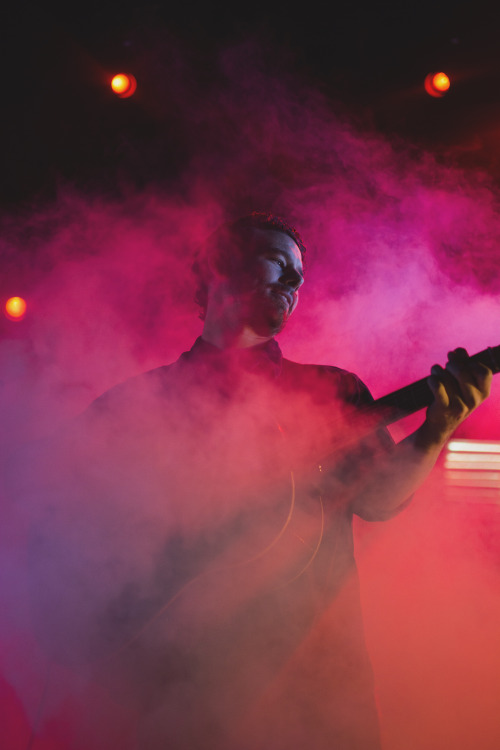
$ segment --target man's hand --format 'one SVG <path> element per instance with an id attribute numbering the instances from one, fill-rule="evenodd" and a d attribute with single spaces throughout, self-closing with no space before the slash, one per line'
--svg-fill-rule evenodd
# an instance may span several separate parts
<path id="1" fill-rule="evenodd" d="M 448 361 L 445 368 L 435 364 L 431 369 L 431 374 L 427 382 L 434 396 L 434 400 L 427 410 L 426 424 L 428 437 L 437 443 L 444 443 L 464 420 L 490 393 L 492 377 L 492 371 L 482 364 L 471 361 L 465 349 L 458 348 L 448 354 Z"/>

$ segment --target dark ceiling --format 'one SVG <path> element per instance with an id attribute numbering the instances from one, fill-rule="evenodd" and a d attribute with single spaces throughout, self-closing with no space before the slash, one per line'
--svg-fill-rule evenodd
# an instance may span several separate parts
<path id="1" fill-rule="evenodd" d="M 174 112 L 154 105 L 162 96 L 158 70 L 166 70 L 161 49 L 176 48 L 182 71 L 172 69 L 172 75 L 201 87 L 217 76 L 217 61 L 224 48 L 251 40 L 261 48 L 263 64 L 310 83 L 365 125 L 396 139 L 401 138 L 466 167 L 485 168 L 495 180 L 500 176 L 500 102 L 499 5 L 481 2 L 432 3 L 350 2 L 269 4 L 265 8 L 252 4 L 98 2 L 58 7 L 57 3 L 33 4 L 19 2 L 5 14 L 2 24 L 2 126 L 3 176 L 0 200 L 4 210 L 54 193 L 61 181 L 82 186 L 97 184 L 111 189 L 117 177 L 137 185 L 179 175 L 189 157 L 189 145 L 183 136 L 185 122 Z M 142 71 L 141 86 L 133 100 L 118 100 L 106 85 L 110 75 L 123 69 Z M 424 92 L 423 79 L 429 71 L 446 70 L 453 86 L 443 99 L 433 99 Z"/>

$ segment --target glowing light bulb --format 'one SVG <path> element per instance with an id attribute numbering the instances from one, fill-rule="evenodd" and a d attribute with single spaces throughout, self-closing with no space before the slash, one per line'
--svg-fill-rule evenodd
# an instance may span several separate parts
<path id="1" fill-rule="evenodd" d="M 26 310 L 27 305 L 24 299 L 20 297 L 15 296 L 8 299 L 5 305 L 4 312 L 7 317 L 12 320 L 20 320 L 24 317 Z"/>
<path id="2" fill-rule="evenodd" d="M 443 97 L 445 93 L 449 90 L 451 83 L 449 77 L 443 72 L 436 73 L 430 73 L 426 76 L 424 84 L 427 93 L 436 98 Z"/>
<path id="3" fill-rule="evenodd" d="M 129 78 L 124 74 L 118 74 L 113 77 L 111 82 L 111 86 L 114 92 L 118 94 L 124 93 L 130 86 Z"/>
<path id="4" fill-rule="evenodd" d="M 113 91 L 121 98 L 127 98 L 133 95 L 137 87 L 137 83 L 135 77 L 130 74 L 120 73 L 113 77 L 110 84 Z"/>
<path id="5" fill-rule="evenodd" d="M 439 72 L 434 75 L 432 79 L 432 84 L 435 89 L 439 91 L 443 92 L 447 91 L 450 87 L 450 80 L 448 76 L 443 72 Z"/>

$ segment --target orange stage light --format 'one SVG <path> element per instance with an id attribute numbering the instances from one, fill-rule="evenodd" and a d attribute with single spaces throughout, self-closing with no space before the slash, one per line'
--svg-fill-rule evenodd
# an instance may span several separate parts
<path id="1" fill-rule="evenodd" d="M 424 84 L 426 92 L 430 95 L 436 98 L 443 97 L 450 87 L 451 83 L 449 77 L 443 72 L 436 73 L 430 73 L 426 76 Z"/>
<path id="2" fill-rule="evenodd" d="M 4 310 L 6 317 L 12 320 L 20 320 L 24 317 L 26 310 L 26 303 L 24 299 L 18 296 L 9 298 L 5 304 Z"/>
<path id="3" fill-rule="evenodd" d="M 113 77 L 110 84 L 113 91 L 121 98 L 127 98 L 133 95 L 137 87 L 137 83 L 135 77 L 130 74 L 120 73 Z"/>
<path id="4" fill-rule="evenodd" d="M 432 79 L 432 84 L 435 89 L 439 91 L 443 92 L 447 91 L 450 87 L 450 80 L 448 76 L 443 72 L 439 72 L 434 75 Z"/>

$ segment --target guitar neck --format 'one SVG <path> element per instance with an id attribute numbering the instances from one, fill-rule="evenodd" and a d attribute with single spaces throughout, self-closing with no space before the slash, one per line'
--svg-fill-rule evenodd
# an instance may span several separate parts
<path id="1" fill-rule="evenodd" d="M 381 411 L 385 423 L 390 424 L 430 405 L 433 399 L 433 395 L 427 383 L 427 377 L 422 379 L 378 399 L 372 404 L 373 408 Z M 500 372 L 500 346 L 488 348 L 476 354 L 471 356 L 471 360 L 485 365 L 495 373 Z"/>

